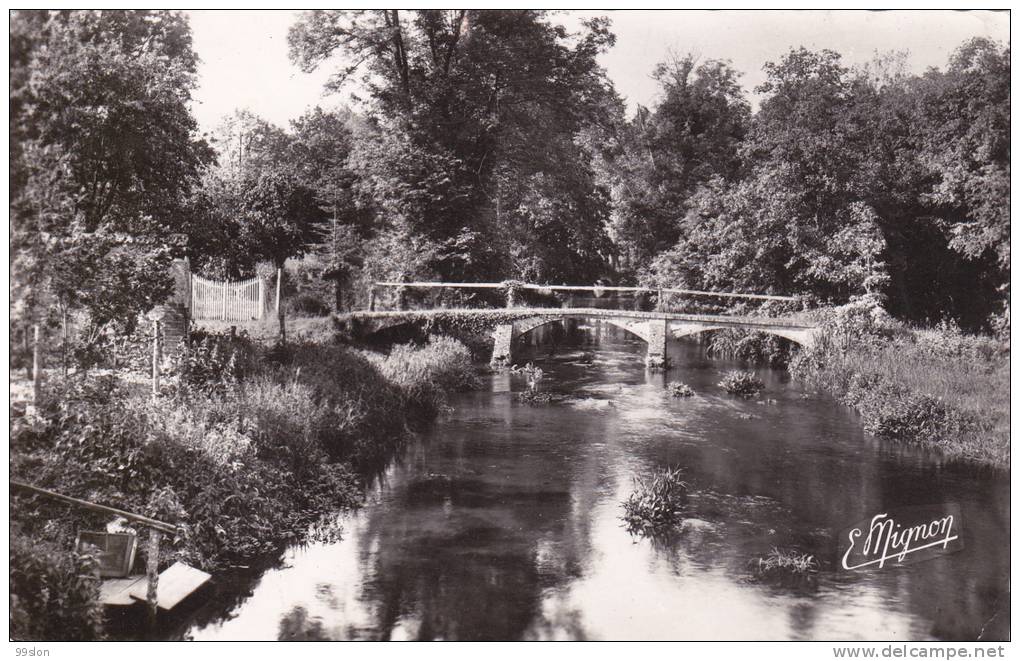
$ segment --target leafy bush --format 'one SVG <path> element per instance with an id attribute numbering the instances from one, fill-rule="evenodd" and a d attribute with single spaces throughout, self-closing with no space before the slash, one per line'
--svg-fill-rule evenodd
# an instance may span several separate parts
<path id="1" fill-rule="evenodd" d="M 983 361 L 988 361 L 1003 357 L 1008 351 L 1008 344 L 993 337 L 968 334 L 963 333 L 955 323 L 943 321 L 934 328 L 915 330 L 913 334 L 915 343 L 921 352 L 940 359 L 969 359 Z"/>
<path id="2" fill-rule="evenodd" d="M 676 398 L 686 398 L 695 396 L 695 392 L 691 387 L 684 383 L 680 382 L 670 382 L 667 386 L 667 390 L 671 397 Z"/>
<path id="3" fill-rule="evenodd" d="M 688 485 L 681 480 L 682 474 L 679 468 L 665 468 L 654 473 L 647 479 L 635 478 L 635 489 L 622 504 L 624 511 L 623 519 L 629 532 L 641 534 L 653 534 L 678 525 L 682 520 L 682 512 L 687 500 Z"/>
<path id="4" fill-rule="evenodd" d="M 776 367 L 784 367 L 789 363 L 791 356 L 791 342 L 772 334 L 758 331 L 748 331 L 737 329 L 724 329 L 711 333 L 707 350 L 710 356 L 747 361 L 756 365 L 768 365 Z"/>
<path id="5" fill-rule="evenodd" d="M 98 562 L 90 556 L 65 551 L 46 541 L 27 537 L 20 531 L 14 530 L 10 536 L 9 559 L 10 581 L 10 639 L 21 641 L 55 640 L 84 641 L 101 639 L 103 635 L 103 611 L 99 599 Z"/>
<path id="6" fill-rule="evenodd" d="M 748 398 L 756 396 L 764 387 L 764 383 L 754 373 L 734 370 L 726 373 L 718 384 L 722 388 L 728 393 L 737 395 Z"/>
<path id="7" fill-rule="evenodd" d="M 288 309 L 291 314 L 302 316 L 317 317 L 324 317 L 330 315 L 332 311 L 329 305 L 328 305 L 318 298 L 309 294 L 301 294 L 288 301 Z"/>
<path id="8" fill-rule="evenodd" d="M 227 333 L 213 333 L 194 331 L 190 344 L 184 344 L 175 352 L 169 356 L 164 372 L 168 385 L 179 397 L 197 393 L 224 393 L 235 386 L 239 379 L 251 372 L 257 359 L 255 347 L 245 332 L 234 335 Z"/>

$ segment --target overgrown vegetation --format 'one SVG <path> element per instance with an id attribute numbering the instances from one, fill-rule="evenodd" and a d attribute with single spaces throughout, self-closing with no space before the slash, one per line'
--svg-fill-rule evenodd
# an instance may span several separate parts
<path id="1" fill-rule="evenodd" d="M 667 390 L 671 397 L 676 398 L 687 398 L 695 396 L 695 391 L 688 385 L 682 382 L 670 382 L 667 386 Z"/>
<path id="2" fill-rule="evenodd" d="M 682 471 L 678 468 L 663 468 L 644 478 L 635 478 L 635 489 L 622 504 L 624 511 L 623 519 L 629 532 L 644 535 L 656 535 L 675 527 L 681 523 L 683 510 L 687 502 L 688 485 L 682 480 Z"/>
<path id="3" fill-rule="evenodd" d="M 766 365 L 778 368 L 787 367 L 792 354 L 790 342 L 773 334 L 756 331 L 748 331 L 737 329 L 723 329 L 711 333 L 707 349 L 708 356 L 746 361 L 754 365 Z"/>
<path id="4" fill-rule="evenodd" d="M 822 337 L 813 349 L 801 351 L 790 364 L 791 372 L 817 387 L 831 393 L 860 412 L 865 430 L 877 436 L 938 450 L 950 459 L 967 459 L 1004 468 L 1009 467 L 1009 346 L 1006 339 L 966 334 L 953 324 L 943 323 L 930 329 L 911 329 L 892 320 L 879 309 L 863 304 L 852 305 L 826 312 Z"/>
<path id="5" fill-rule="evenodd" d="M 718 385 L 728 393 L 748 398 L 754 397 L 764 389 L 764 383 L 753 372 L 749 372 L 736 370 L 732 370 L 724 374 Z"/>
<path id="6" fill-rule="evenodd" d="M 11 531 L 9 552 L 10 570 L 10 635 L 13 640 L 57 640 L 76 641 L 94 640 L 102 635 L 103 615 L 101 606 L 98 602 L 99 580 L 95 572 L 98 563 L 91 556 L 72 553 L 50 542 L 27 538 L 19 529 Z"/>
<path id="7" fill-rule="evenodd" d="M 11 476 L 61 493 L 156 516 L 152 494 L 161 492 L 162 513 L 187 531 L 174 545 L 165 545 L 163 563 L 179 559 L 204 569 L 215 569 L 273 551 L 283 542 L 303 538 L 321 517 L 359 504 L 361 476 L 379 469 L 403 443 L 407 425 L 434 417 L 444 405 L 447 392 L 475 384 L 468 350 L 453 340 L 439 338 L 421 347 L 397 346 L 386 356 L 312 343 L 291 344 L 284 350 L 260 347 L 243 336 L 205 335 L 174 361 L 165 389 L 156 402 L 146 392 L 114 376 L 79 375 L 51 384 L 39 406 L 39 420 L 16 419 L 12 431 Z M 47 566 L 30 571 L 64 572 L 77 528 L 104 529 L 105 521 L 35 497 L 16 497 L 11 516 L 18 524 L 16 537 L 52 545 L 55 554 Z M 46 627 L 28 595 L 17 591 L 29 582 L 12 584 L 32 625 L 12 620 L 12 635 L 21 638 L 63 637 L 65 629 Z M 18 556 L 20 571 L 29 571 Z M 82 596 L 82 608 L 93 603 Z"/>

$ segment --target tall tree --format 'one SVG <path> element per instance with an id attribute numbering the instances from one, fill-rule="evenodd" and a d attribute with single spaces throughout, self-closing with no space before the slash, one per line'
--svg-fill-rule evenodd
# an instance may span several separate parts
<path id="1" fill-rule="evenodd" d="M 592 176 L 589 157 L 573 140 L 588 123 L 595 120 L 598 99 L 611 89 L 594 58 L 613 42 L 605 21 L 594 21 L 572 39 L 562 27 L 551 24 L 543 12 L 464 10 L 384 11 L 318 11 L 305 13 L 289 34 L 292 58 L 307 70 L 315 69 L 336 53 L 355 65 L 339 70 L 330 85 L 336 88 L 358 73 L 373 102 L 375 131 L 364 134 L 372 143 L 357 150 L 368 158 L 354 157 L 365 188 L 377 194 L 382 232 L 410 233 L 432 246 L 430 262 L 412 266 L 455 279 L 499 278 L 520 275 L 542 279 L 590 279 L 604 269 L 609 248 L 605 232 L 608 206 L 591 202 L 603 198 Z M 546 254 L 523 267 L 510 256 L 531 253 L 540 246 Z M 546 230 L 548 213 L 560 214 L 555 233 Z M 391 264 L 394 277 L 413 265 Z M 544 238 L 535 244 L 528 235 L 537 229 Z"/>
<path id="2" fill-rule="evenodd" d="M 778 62 L 765 64 L 766 81 L 756 91 L 766 95 L 739 152 L 746 168 L 739 180 L 727 184 L 720 179 L 696 197 L 681 225 L 681 238 L 677 245 L 644 275 L 648 282 L 662 277 L 667 266 L 688 284 L 709 288 L 738 288 L 790 293 L 809 293 L 823 299 L 845 301 L 852 295 L 876 292 L 885 282 L 885 266 L 880 257 L 885 245 L 875 212 L 865 200 L 859 175 L 864 157 L 861 127 L 854 116 L 855 78 L 833 51 L 812 52 L 802 48 L 791 51 Z"/>
<path id="3" fill-rule="evenodd" d="M 621 153 L 612 161 L 618 184 L 615 191 L 614 235 L 629 263 L 640 266 L 660 252 L 673 246 L 680 237 L 682 219 L 696 190 L 714 178 L 732 179 L 738 175 L 740 163 L 738 151 L 750 123 L 750 107 L 738 82 L 738 73 L 726 62 L 711 60 L 699 63 L 693 55 L 671 57 L 657 66 L 653 74 L 661 89 L 661 100 L 652 110 L 640 106 L 633 119 L 621 129 Z"/>
<path id="4" fill-rule="evenodd" d="M 370 234 L 373 217 L 372 205 L 362 203 L 357 194 L 358 175 L 351 169 L 349 161 L 353 147 L 354 136 L 349 124 L 357 121 L 349 110 L 325 111 L 317 107 L 292 122 L 293 136 L 288 153 L 288 158 L 304 185 L 313 190 L 319 205 L 328 217 L 312 250 L 319 256 L 321 265 L 320 277 L 333 282 L 335 310 L 340 311 L 344 308 L 344 291 L 363 262 L 363 241 Z"/>
<path id="5" fill-rule="evenodd" d="M 283 130 L 243 108 L 225 117 L 211 134 L 211 141 L 217 158 L 202 172 L 201 185 L 194 190 L 185 213 L 188 239 L 188 252 L 193 268 L 210 277 L 232 279 L 250 276 L 261 257 L 247 249 L 241 238 L 243 220 L 240 213 L 244 188 L 252 181 L 256 181 L 263 172 L 292 168 L 291 153 L 292 137 Z"/>
<path id="6" fill-rule="evenodd" d="M 281 168 L 267 168 L 261 172 L 248 176 L 242 184 L 239 200 L 240 232 L 240 244 L 244 250 L 260 259 L 271 262 L 280 273 L 287 259 L 302 256 L 314 239 L 315 230 L 322 221 L 324 214 L 316 202 L 314 192 L 303 184 L 291 171 Z M 278 314 L 281 341 L 286 341 L 285 313 L 281 304 Z"/>
<path id="7" fill-rule="evenodd" d="M 135 314 L 164 299 L 172 284 L 166 266 L 175 249 L 181 208 L 204 163 L 212 157 L 208 146 L 197 137 L 197 126 L 188 108 L 195 81 L 196 59 L 186 18 L 174 11 L 18 11 L 11 15 L 11 113 L 12 275 L 15 282 L 15 309 L 31 316 L 47 301 L 56 300 L 62 308 L 87 307 L 95 330 L 117 321 L 132 325 Z"/>

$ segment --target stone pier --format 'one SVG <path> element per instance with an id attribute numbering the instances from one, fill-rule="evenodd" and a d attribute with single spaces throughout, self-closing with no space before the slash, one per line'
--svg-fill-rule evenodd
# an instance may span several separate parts
<path id="1" fill-rule="evenodd" d="M 514 339 L 514 328 L 513 324 L 500 324 L 495 327 L 493 332 L 494 344 L 493 352 L 490 364 L 495 365 L 503 365 L 510 364 L 512 359 L 512 347 Z"/>
<path id="2" fill-rule="evenodd" d="M 647 342 L 646 367 L 653 369 L 668 369 L 669 361 L 667 353 L 667 340 L 669 336 L 668 330 L 669 322 L 665 320 L 650 320 L 643 323 L 647 334 L 643 337 Z"/>

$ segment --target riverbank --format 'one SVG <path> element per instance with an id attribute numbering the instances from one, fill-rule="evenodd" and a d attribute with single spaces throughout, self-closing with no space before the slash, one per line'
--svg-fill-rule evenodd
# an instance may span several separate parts
<path id="1" fill-rule="evenodd" d="M 968 334 L 946 323 L 931 329 L 908 328 L 864 306 L 849 305 L 828 312 L 824 320 L 822 337 L 814 348 L 797 353 L 790 364 L 790 371 L 816 388 L 829 392 L 861 414 L 864 429 L 875 436 L 939 451 L 949 460 L 962 460 L 1005 470 L 1010 468 L 1009 361 L 1009 340 Z"/>
<path id="2" fill-rule="evenodd" d="M 136 382 L 113 375 L 82 374 L 47 383 L 35 419 L 17 418 L 12 424 L 10 477 L 65 494 L 182 524 L 186 534 L 161 550 L 160 567 L 179 560 L 208 571 L 242 563 L 313 534 L 335 535 L 334 513 L 359 506 L 365 477 L 380 469 L 404 442 L 408 428 L 435 417 L 443 408 L 448 391 L 471 386 L 474 374 L 469 352 L 458 342 L 440 337 L 421 347 L 397 347 L 386 356 L 323 343 L 299 342 L 282 349 L 250 340 L 245 334 L 196 333 L 190 350 L 172 360 L 157 400 Z M 108 520 L 22 494 L 13 494 L 11 509 L 11 636 L 17 639 L 91 639 L 103 635 L 96 614 L 97 581 L 68 576 L 83 561 L 70 553 L 78 529 L 104 530 Z"/>

